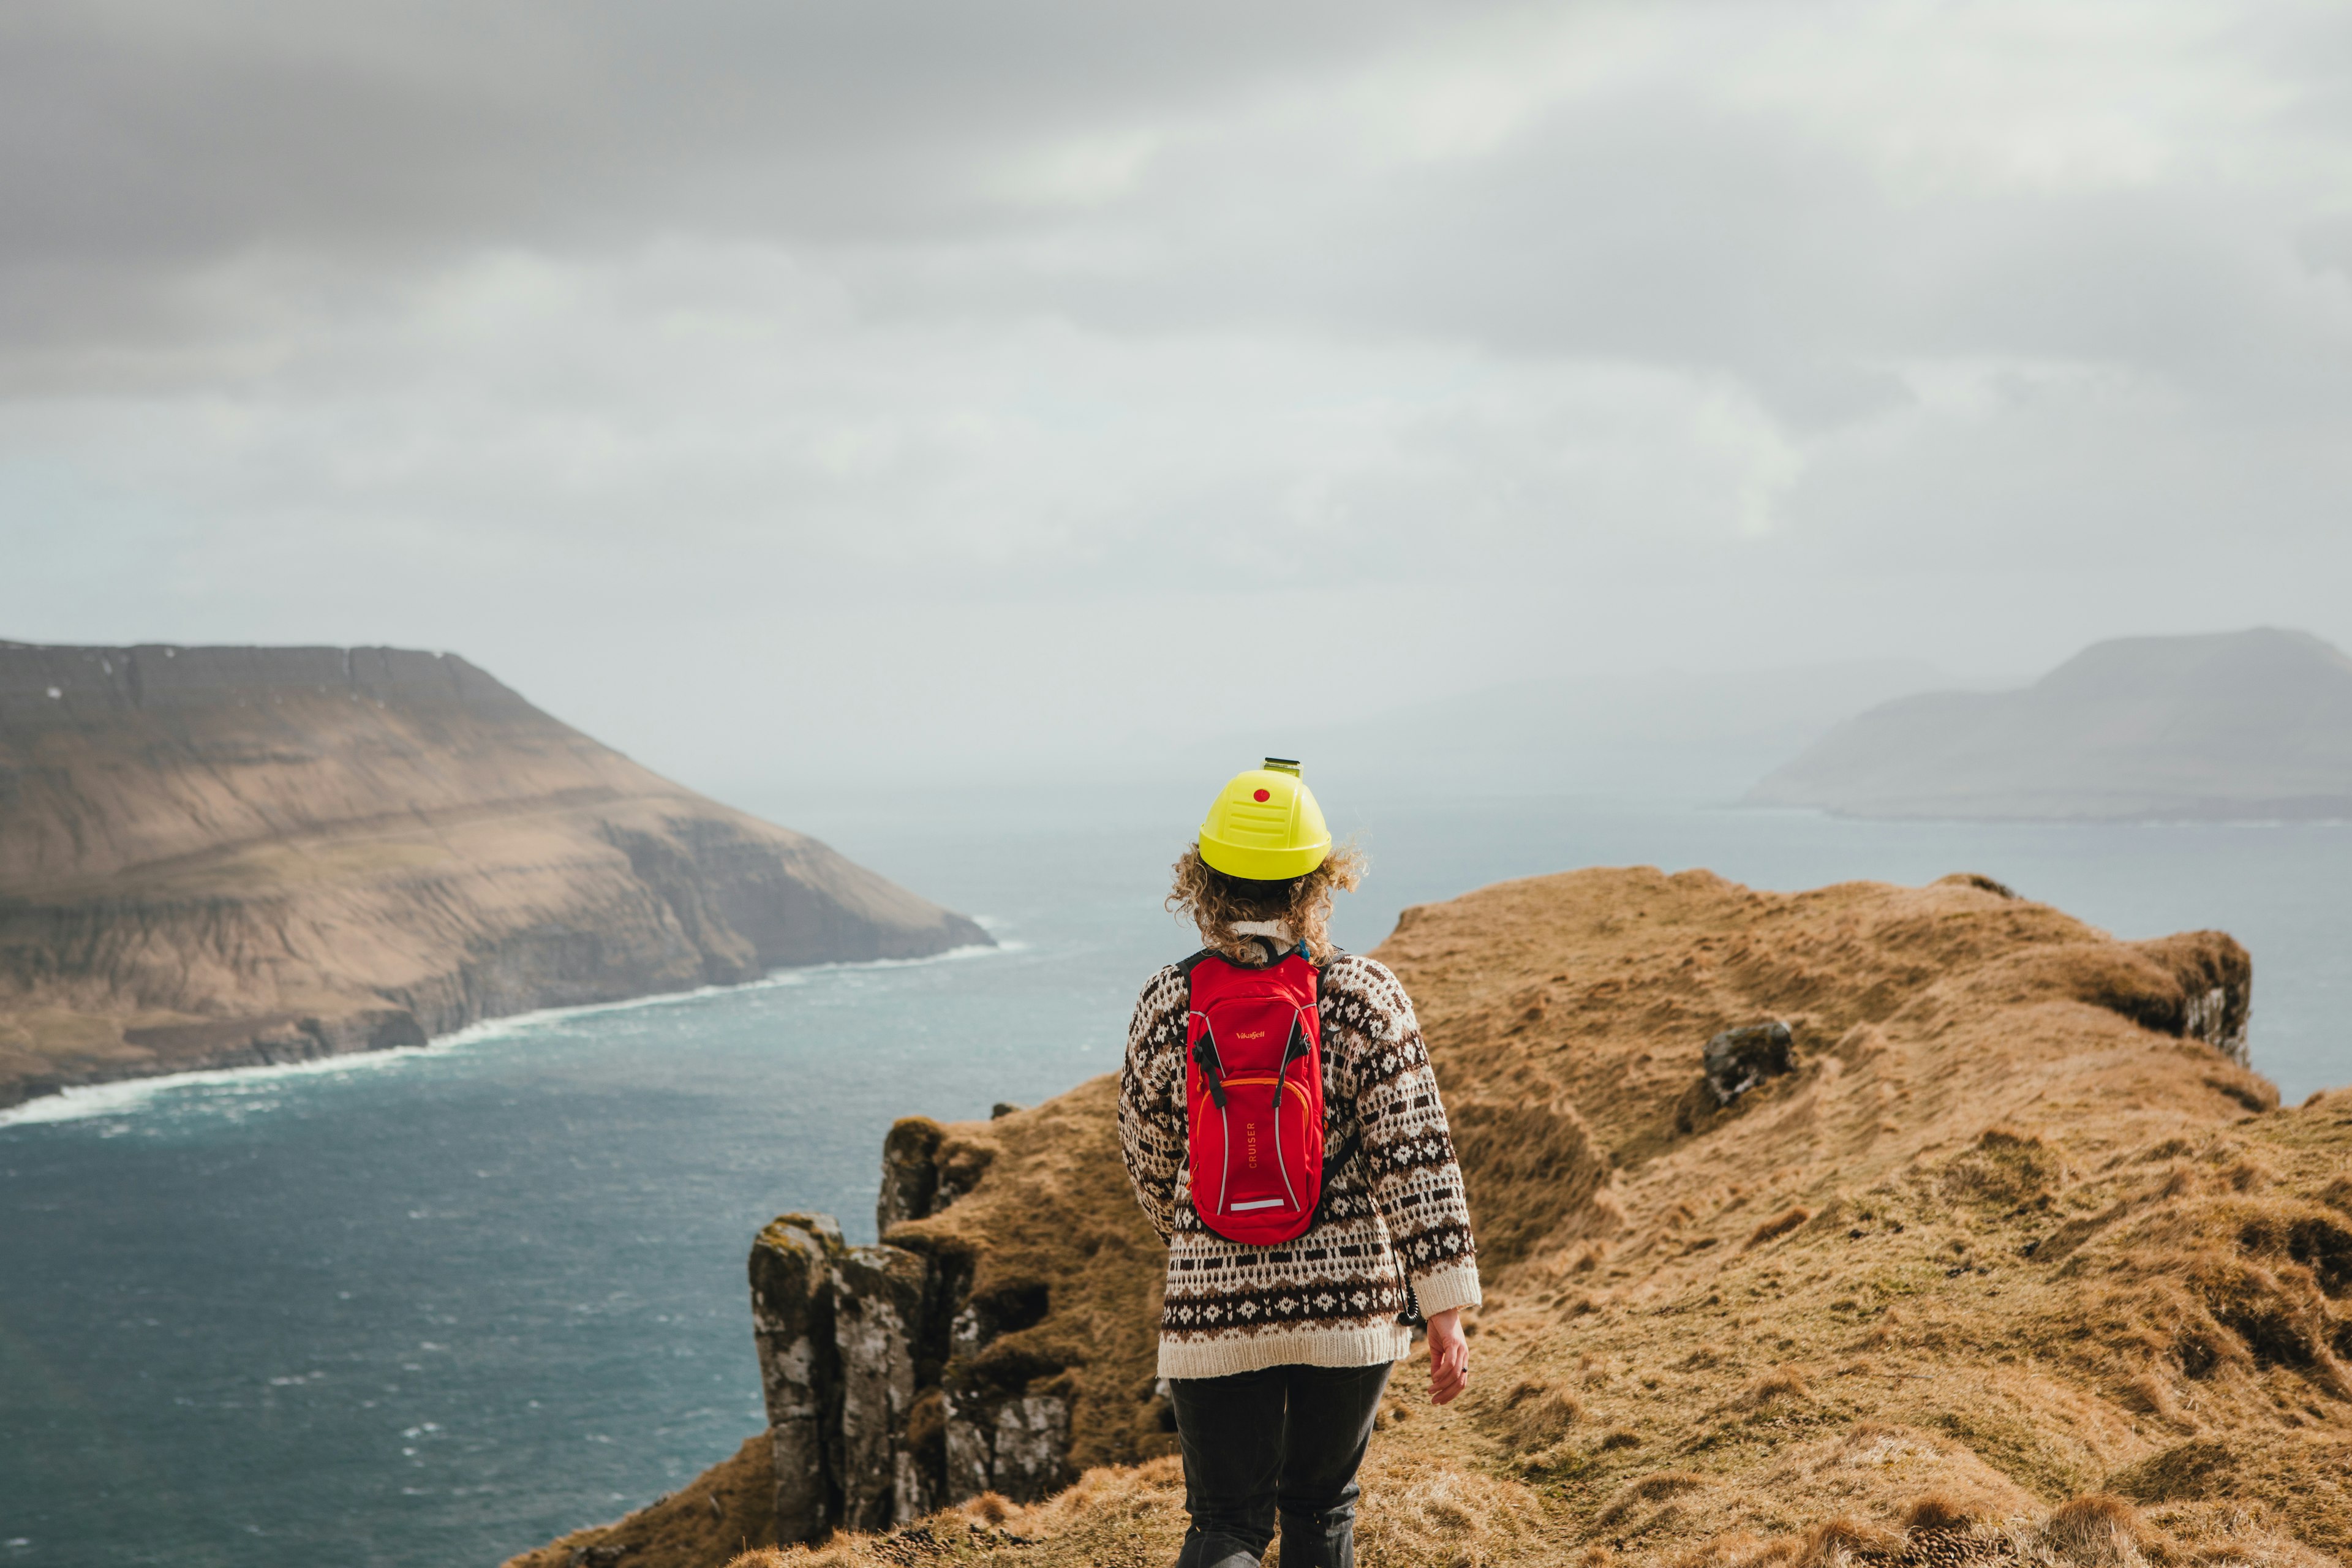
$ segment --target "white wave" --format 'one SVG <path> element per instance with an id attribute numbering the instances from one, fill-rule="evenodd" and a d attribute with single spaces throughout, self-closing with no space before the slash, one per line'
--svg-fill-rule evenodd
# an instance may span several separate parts
<path id="1" fill-rule="evenodd" d="M 406 1047 L 289 1063 L 195 1070 L 86 1086 L 74 1086 L 0 1111 L 0 1127 L 60 1122 L 128 1114 L 142 1110 L 165 1092 L 198 1087 L 238 1089 L 289 1078 L 355 1072 L 384 1067 L 435 1048 L 441 1041 L 421 1047 Z"/>
<path id="2" fill-rule="evenodd" d="M 572 1020 L 604 1014 L 694 1004 L 723 996 L 803 985 L 832 973 L 901 969 L 1023 951 L 1026 943 L 971 944 L 920 957 L 844 962 L 777 970 L 752 981 L 591 1004 L 541 1009 L 480 1021 L 420 1045 L 321 1058 L 297 1062 L 201 1069 L 70 1088 L 0 1110 L 0 1129 L 123 1116 L 142 1110 L 165 1093 L 192 1089 L 210 1089 L 235 1095 L 258 1090 L 288 1079 L 336 1076 L 396 1066 L 419 1056 L 435 1055 L 528 1034 Z"/>
<path id="3" fill-rule="evenodd" d="M 843 962 L 773 972 L 771 978 L 833 973 L 917 967 L 1026 950 L 1027 943 L 1016 941 L 969 944 L 919 957 Z M 986 928 L 989 922 L 984 919 L 975 921 Z"/>

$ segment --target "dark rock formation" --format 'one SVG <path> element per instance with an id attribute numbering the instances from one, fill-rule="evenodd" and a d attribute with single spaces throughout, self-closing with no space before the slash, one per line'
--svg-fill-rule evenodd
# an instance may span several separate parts
<path id="1" fill-rule="evenodd" d="M 994 1384 L 984 1354 L 1005 1328 L 1026 1326 L 1023 1312 L 970 1300 L 959 1271 L 921 1254 L 888 1245 L 847 1247 L 830 1216 L 793 1214 L 778 1217 L 756 1239 L 749 1263 L 755 1332 L 772 1454 L 777 1540 L 819 1541 L 833 1528 L 873 1531 L 901 1525 L 941 1507 L 992 1489 L 1018 1502 L 1042 1498 L 1069 1478 L 1069 1409 L 1066 1398 L 1005 1392 Z"/>
<path id="2" fill-rule="evenodd" d="M 877 1235 L 886 1235 L 899 1221 L 921 1217 L 932 1212 L 939 1184 L 939 1171 L 935 1162 L 944 1135 L 940 1125 L 926 1117 L 908 1117 L 898 1121 L 885 1138 L 881 1181 L 877 1210 Z"/>
<path id="3" fill-rule="evenodd" d="M 831 1529 L 885 1530 L 987 1491 L 1024 1502 L 1045 1497 L 1072 1476 L 1070 1392 L 1052 1386 L 1058 1366 L 1013 1339 L 1047 1316 L 1051 1295 L 1045 1283 L 1023 1281 L 976 1293 L 971 1259 L 921 1234 L 908 1237 L 916 1246 L 847 1247 L 830 1216 L 791 1213 L 773 1221 L 756 1238 L 749 1262 L 754 1323 L 773 1458 L 778 1541 L 818 1541 Z M 958 1153 L 935 1121 L 906 1118 L 886 1138 L 879 1213 L 884 1227 L 925 1217 L 954 1202 Z"/>
<path id="4" fill-rule="evenodd" d="M 928 1258 L 890 1246 L 846 1247 L 832 1217 L 792 1213 L 771 1223 L 756 1239 L 749 1260 L 754 1324 L 772 1457 L 777 1538 L 785 1542 L 818 1540 L 835 1526 L 866 1531 L 891 1528 L 931 1511 L 941 1500 L 938 1444 L 919 1453 L 915 1417 L 919 1384 L 927 1373 L 936 1387 L 939 1329 L 933 1299 L 940 1283 Z"/>
<path id="5" fill-rule="evenodd" d="M 833 1268 L 846 1250 L 835 1223 L 826 1216 L 794 1214 L 778 1217 L 755 1238 L 749 1267 L 755 1340 L 773 1458 L 776 1527 L 780 1540 L 816 1540 L 840 1518 L 841 1488 L 827 1461 L 828 1438 L 839 1431 L 840 1352 L 835 1336 Z"/>
<path id="6" fill-rule="evenodd" d="M 1886 702 L 1848 721 L 1749 791 L 1750 804 L 1815 806 L 1859 816 L 2062 819 L 2306 819 L 2352 816 L 2352 658 L 2309 634 L 2266 628 L 2231 634 L 2120 639 L 2094 646 L 2021 691 L 1928 693 Z"/>
<path id="7" fill-rule="evenodd" d="M 835 1334 L 840 1356 L 841 1394 L 840 1443 L 836 1471 L 842 1480 L 842 1524 L 853 1530 L 875 1530 L 907 1522 L 933 1510 L 939 1489 L 911 1449 L 909 1419 L 916 1402 L 920 1340 L 929 1325 L 933 1272 L 929 1259 L 894 1247 L 849 1248 L 835 1266 Z"/>
<path id="8" fill-rule="evenodd" d="M 990 940 L 974 924 L 849 863 L 822 844 L 698 796 L 558 721 L 460 658 L 394 649 L 72 648 L 0 644 L 0 1106 L 81 1082 L 411 1045 L 489 1016 L 751 979 L 782 965 L 923 955 Z"/>
<path id="9" fill-rule="evenodd" d="M 2184 933 L 2131 944 L 2167 972 L 2179 989 L 2159 989 L 2152 1005 L 2128 1014 L 2143 1025 L 2169 1034 L 2198 1039 L 2217 1048 L 2240 1067 L 2251 1067 L 2248 1041 L 2252 990 L 2252 964 L 2250 953 L 2227 933 L 2208 931 Z"/>
<path id="10" fill-rule="evenodd" d="M 1778 1020 L 1724 1030 L 1709 1039 L 1703 1051 L 1706 1079 L 1718 1105 L 1727 1106 L 1765 1079 L 1794 1069 L 1791 1029 L 1787 1023 Z"/>

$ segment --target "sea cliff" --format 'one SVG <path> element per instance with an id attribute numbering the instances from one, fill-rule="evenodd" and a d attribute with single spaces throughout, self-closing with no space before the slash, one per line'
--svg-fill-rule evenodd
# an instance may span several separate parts
<path id="1" fill-rule="evenodd" d="M 489 1016 L 748 980 L 783 965 L 927 955 L 990 940 L 977 925 L 851 863 L 821 843 L 701 797 L 554 719 L 459 657 L 386 648 L 59 647 L 0 643 L 0 1108 L 79 1083 L 416 1044 Z"/>
<path id="2" fill-rule="evenodd" d="M 1531 879 L 1408 911 L 1379 952 L 1411 989 L 1445 1091 L 1481 1241 L 1487 1304 L 1475 1318 L 1473 1392 L 1443 1410 L 1418 1393 L 1425 1359 L 1399 1368 L 1368 1465 L 1361 1559 L 1405 1564 L 1675 1563 L 1727 1568 L 1865 1562 L 2323 1563 L 2352 1542 L 2352 1091 L 2287 1109 L 2244 1061 L 2252 961 L 2218 931 L 2126 943 L 1974 875 L 1913 889 L 1856 882 L 1790 896 L 1638 868 Z M 753 1242 L 751 1286 L 772 1427 L 673 1498 L 516 1558 L 513 1568 L 625 1562 L 632 1568 L 898 1563 L 980 1560 L 1048 1565 L 1174 1561 L 1182 1500 L 1167 1401 L 1151 1375 L 1159 1249 L 1124 1191 L 1109 1078 L 982 1123 L 900 1122 L 884 1150 L 879 1246 L 845 1248 L 822 1215 L 785 1215 Z"/>

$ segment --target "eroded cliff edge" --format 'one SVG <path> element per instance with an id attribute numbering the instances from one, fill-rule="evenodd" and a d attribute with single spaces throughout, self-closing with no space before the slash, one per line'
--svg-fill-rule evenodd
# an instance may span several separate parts
<path id="1" fill-rule="evenodd" d="M 552 718 L 462 658 L 389 648 L 60 647 L 0 643 L 0 1107 L 72 1085 L 201 1068 L 272 1062 L 415 1043 L 490 1016 L 742 981 L 786 965 L 927 955 L 991 941 L 978 926 L 848 861 L 821 843 L 697 795 Z"/>
<path id="2" fill-rule="evenodd" d="M 1414 995 L 1449 1103 L 1483 1248 L 1473 1393 L 1434 1411 L 1401 1367 L 1369 1459 L 1361 1556 L 1391 1564 L 1674 1563 L 1734 1568 L 1882 1562 L 2324 1563 L 2352 1541 L 2352 1091 L 2287 1109 L 2243 1060 L 2252 962 L 2221 932 L 2124 942 L 1977 876 L 1913 889 L 1857 882 L 1790 896 L 1638 868 L 1529 879 L 1408 912 L 1380 952 Z M 805 1559 L 813 1565 L 1000 1561 L 1035 1567 L 1174 1560 L 1182 1494 L 1150 1352 L 1159 1253 L 1125 1194 L 1108 1078 L 986 1123 L 900 1123 L 885 1148 L 881 1246 L 839 1249 L 814 1216 L 788 1216 L 754 1244 L 759 1343 L 777 1425 L 668 1500 L 518 1558 L 520 1567 L 719 1568 L 739 1550 L 853 1526 Z M 778 1332 L 815 1320 L 772 1305 L 814 1299 L 761 1254 L 836 1260 L 829 1289 L 859 1296 L 860 1332 Z M 1067 1431 L 1064 1489 L 1038 1502 L 1032 1426 Z M 1005 1477 L 953 1461 L 959 1445 L 994 1462 L 1008 1409 L 1015 1430 Z M 897 1314 L 898 1338 L 864 1333 L 871 1302 Z"/>

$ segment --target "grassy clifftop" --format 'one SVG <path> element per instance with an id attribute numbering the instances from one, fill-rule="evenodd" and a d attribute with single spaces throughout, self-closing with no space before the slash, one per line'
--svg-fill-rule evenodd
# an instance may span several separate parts
<path id="1" fill-rule="evenodd" d="M 1665 1563 L 1714 1565 L 1893 1561 L 2322 1563 L 2352 1550 L 2352 1091 L 2281 1110 L 2268 1084 L 2235 1061 L 2251 982 L 2244 952 L 2217 932 L 2128 944 L 1972 877 L 1917 889 L 1853 883 L 1790 896 L 1752 891 L 1705 873 L 1595 870 L 1501 885 L 1407 914 L 1380 952 L 1414 994 L 1459 1133 L 1489 1295 L 1474 1333 L 1474 1390 L 1444 1411 L 1426 1405 L 1421 1367 L 1401 1367 L 1368 1467 L 1362 1553 L 1369 1563 Z M 845 1537 L 790 1563 L 1165 1563 L 1181 1530 L 1181 1485 L 1149 1373 L 1156 1274 L 1133 1243 L 1102 1079 L 1020 1117 L 945 1130 L 972 1148 L 971 1191 L 920 1224 L 929 1239 L 1051 1287 L 1031 1335 L 1039 1375 L 1076 1393 L 1072 1456 L 1093 1466 L 1070 1490 L 1025 1508 L 987 1496 L 887 1534 Z M 529 1561 L 686 1568 L 762 1542 L 755 1521 L 679 1554 L 655 1546 L 664 1508 L 562 1542 Z M 1724 1106 L 1702 1078 L 1702 1047 L 1718 1031 L 1774 1018 L 1792 1026 L 1793 1065 Z"/>

